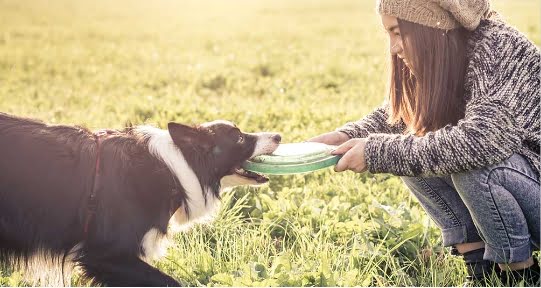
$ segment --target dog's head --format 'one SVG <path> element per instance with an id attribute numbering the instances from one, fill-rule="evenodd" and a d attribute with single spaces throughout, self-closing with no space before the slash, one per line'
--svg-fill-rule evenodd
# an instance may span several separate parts
<path id="1" fill-rule="evenodd" d="M 175 145 L 181 150 L 189 165 L 199 177 L 208 177 L 202 181 L 221 183 L 223 188 L 240 185 L 256 185 L 268 182 L 268 178 L 262 175 L 244 170 L 240 167 L 243 162 L 256 156 L 272 153 L 278 146 L 281 140 L 281 135 L 274 133 L 244 133 L 231 122 L 219 120 L 192 127 L 176 123 L 168 123 L 168 129 Z"/>

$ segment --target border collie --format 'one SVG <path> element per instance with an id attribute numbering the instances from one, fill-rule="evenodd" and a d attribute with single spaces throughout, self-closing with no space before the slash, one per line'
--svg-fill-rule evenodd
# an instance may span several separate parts
<path id="1" fill-rule="evenodd" d="M 71 263 L 81 271 L 83 276 L 99 285 L 116 286 L 180 286 L 179 282 L 148 264 L 149 259 L 155 259 L 159 242 L 166 238 L 169 223 L 184 226 L 203 221 L 216 212 L 221 188 L 227 186 L 261 184 L 269 180 L 265 176 L 245 171 L 240 168 L 241 163 L 255 156 L 272 153 L 281 141 L 280 135 L 272 133 L 242 133 L 232 122 L 216 121 L 193 127 L 169 122 L 167 131 L 148 126 L 131 127 L 124 130 L 95 133 L 79 126 L 48 125 L 41 122 L 0 113 L 0 264 L 23 269 L 39 281 L 46 281 L 50 263 L 61 267 L 61 285 L 70 280 L 69 273 L 65 274 L 66 263 Z"/>

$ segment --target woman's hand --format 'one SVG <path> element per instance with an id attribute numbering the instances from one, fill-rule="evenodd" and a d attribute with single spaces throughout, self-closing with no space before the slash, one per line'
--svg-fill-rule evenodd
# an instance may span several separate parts
<path id="1" fill-rule="evenodd" d="M 365 154 L 365 148 L 367 140 L 364 138 L 356 138 L 348 141 L 344 143 L 332 152 L 332 154 L 337 155 L 343 155 L 335 167 L 335 172 L 341 172 L 346 170 L 350 170 L 359 173 L 365 172 L 367 169 Z"/>
<path id="2" fill-rule="evenodd" d="M 349 140 L 350 139 L 348 135 L 342 132 L 336 131 L 331 132 L 325 133 L 307 140 L 309 142 L 317 142 L 326 144 L 331 145 L 340 145 Z"/>

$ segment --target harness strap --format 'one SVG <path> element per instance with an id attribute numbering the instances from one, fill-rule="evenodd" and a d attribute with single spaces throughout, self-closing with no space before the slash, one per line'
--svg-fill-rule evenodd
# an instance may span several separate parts
<path id="1" fill-rule="evenodd" d="M 109 137 L 118 134 L 118 131 L 112 130 L 99 130 L 93 134 L 96 144 L 96 157 L 94 175 L 94 179 L 91 188 L 91 192 L 88 199 L 87 208 L 83 229 L 83 236 L 85 240 L 88 235 L 91 224 L 95 217 L 97 209 L 97 195 L 101 187 L 101 169 L 100 165 L 102 142 Z M 173 187 L 171 193 L 171 208 L 175 211 L 178 206 L 186 204 L 186 200 L 181 194 L 182 186 L 177 178 L 173 173 L 172 177 Z"/>
<path id="2" fill-rule="evenodd" d="M 101 178 L 100 168 L 101 150 L 102 142 L 108 137 L 117 133 L 116 131 L 112 130 L 99 130 L 93 134 L 95 140 L 97 145 L 96 150 L 96 157 L 94 175 L 94 179 L 91 188 L 91 192 L 88 199 L 87 208 L 83 230 L 85 240 L 88 235 L 90 225 L 96 213 L 97 207 L 97 192 L 100 188 L 99 185 Z"/>

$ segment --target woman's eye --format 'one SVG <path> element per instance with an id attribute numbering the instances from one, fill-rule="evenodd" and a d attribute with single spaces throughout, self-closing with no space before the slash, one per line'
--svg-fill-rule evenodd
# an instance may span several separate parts
<path id="1" fill-rule="evenodd" d="M 239 135 L 239 137 L 237 141 L 238 144 L 240 144 L 244 142 L 244 137 L 241 135 Z"/>

